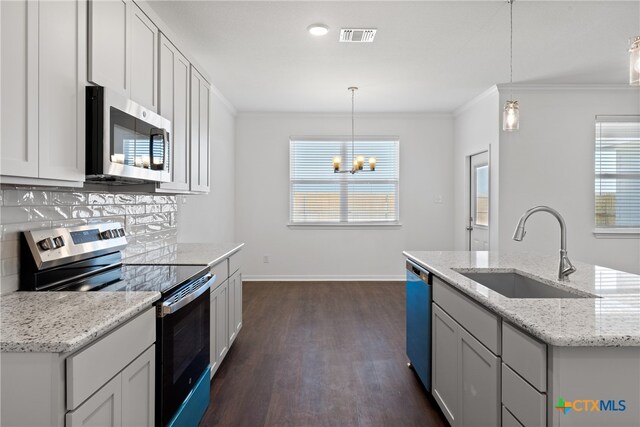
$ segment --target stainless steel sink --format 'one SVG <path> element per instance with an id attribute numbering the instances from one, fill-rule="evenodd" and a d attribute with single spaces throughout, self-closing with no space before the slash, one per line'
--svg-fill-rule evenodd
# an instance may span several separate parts
<path id="1" fill-rule="evenodd" d="M 514 272 L 459 272 L 464 276 L 509 298 L 595 298 L 596 296 L 585 293 L 569 291 L 557 288 L 538 281 Z"/>

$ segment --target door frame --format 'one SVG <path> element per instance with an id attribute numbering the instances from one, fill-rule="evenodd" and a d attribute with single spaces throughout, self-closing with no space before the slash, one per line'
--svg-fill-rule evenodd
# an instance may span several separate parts
<path id="1" fill-rule="evenodd" d="M 467 229 L 466 247 L 469 252 L 471 249 L 471 240 L 472 230 L 468 228 L 473 225 L 470 222 L 472 206 L 471 199 L 471 188 L 473 179 L 471 158 L 479 154 L 487 153 L 488 160 L 487 164 L 489 168 L 488 185 L 488 236 L 489 250 L 491 250 L 492 244 L 491 238 L 492 218 L 492 212 L 493 208 L 491 186 L 492 188 L 492 164 L 491 160 L 492 156 L 491 143 L 487 148 L 482 150 L 473 152 L 465 156 L 465 171 L 466 175 L 465 196 L 465 222 Z"/>

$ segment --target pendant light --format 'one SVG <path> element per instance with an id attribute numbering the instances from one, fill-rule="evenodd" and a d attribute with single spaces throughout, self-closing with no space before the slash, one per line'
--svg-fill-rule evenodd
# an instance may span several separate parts
<path id="1" fill-rule="evenodd" d="M 633 86 L 640 86 L 640 35 L 630 39 L 629 58 L 630 63 L 629 66 L 629 84 Z"/>
<path id="2" fill-rule="evenodd" d="M 365 157 L 362 155 L 355 155 L 355 123 L 354 114 L 355 92 L 359 87 L 349 87 L 348 89 L 352 94 L 351 126 L 351 144 L 352 166 L 350 170 L 340 170 L 341 161 L 341 157 L 337 156 L 333 158 L 333 165 L 334 173 L 349 173 L 354 174 L 358 172 L 368 171 L 364 169 L 364 163 Z M 375 171 L 376 165 L 376 157 L 368 157 L 369 171 Z"/>
<path id="3" fill-rule="evenodd" d="M 519 129 L 519 105 L 517 100 L 513 100 L 512 88 L 513 82 L 513 4 L 515 0 L 507 0 L 510 6 L 510 97 L 505 103 L 503 114 L 503 131 L 514 131 Z"/>

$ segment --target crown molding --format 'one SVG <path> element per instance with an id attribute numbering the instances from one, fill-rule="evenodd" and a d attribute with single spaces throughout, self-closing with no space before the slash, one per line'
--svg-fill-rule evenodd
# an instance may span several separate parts
<path id="1" fill-rule="evenodd" d="M 497 85 L 493 85 L 488 89 L 483 92 L 460 106 L 453 111 L 453 116 L 456 117 L 472 107 L 482 101 L 486 98 L 499 92 Z"/>
<path id="2" fill-rule="evenodd" d="M 511 91 L 518 92 L 544 92 L 567 91 L 638 91 L 640 88 L 626 84 L 505 84 L 496 85 L 499 92 Z"/>
<path id="3" fill-rule="evenodd" d="M 241 111 L 237 113 L 239 117 L 255 118 L 284 117 L 309 118 L 351 118 L 351 113 L 313 112 L 243 112 Z M 450 119 L 453 117 L 451 113 L 441 112 L 381 112 L 361 113 L 354 113 L 355 118 L 369 119 L 384 118 L 409 118 L 422 119 L 427 118 Z"/>

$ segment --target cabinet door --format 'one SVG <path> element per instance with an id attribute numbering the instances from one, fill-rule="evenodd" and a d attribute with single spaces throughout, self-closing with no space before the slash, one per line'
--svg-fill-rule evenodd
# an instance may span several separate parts
<path id="1" fill-rule="evenodd" d="M 122 371 L 122 426 L 145 426 L 154 427 L 155 403 L 155 345 L 152 345 L 141 355 Z"/>
<path id="2" fill-rule="evenodd" d="M 96 84 L 115 90 L 128 97 L 130 96 L 131 48 L 130 38 L 131 24 L 131 10 L 132 4 L 131 0 L 90 0 L 88 18 L 89 25 L 88 74 L 88 80 Z"/>
<path id="3" fill-rule="evenodd" d="M 236 338 L 235 315 L 236 305 L 235 303 L 236 295 L 235 274 L 228 278 L 228 336 L 229 348 Z"/>
<path id="4" fill-rule="evenodd" d="M 97 392 L 76 409 L 66 414 L 66 423 L 67 427 L 87 426 L 104 427 L 109 427 L 122 426 L 122 409 L 121 405 L 122 399 L 122 388 L 121 375 L 117 375 Z"/>
<path id="5" fill-rule="evenodd" d="M 230 343 L 231 341 L 231 336 L 233 336 L 234 341 L 242 325 L 242 284 L 240 271 L 236 271 L 229 279 L 229 293 L 230 303 L 229 301 L 230 309 L 229 319 L 230 325 L 229 324 L 230 331 Z"/>
<path id="6" fill-rule="evenodd" d="M 6 175 L 34 178 L 38 177 L 38 48 L 38 3 L 23 1 L 0 1 L 0 42 L 2 57 L 0 64 L 0 94 L 0 160 L 1 174 Z"/>
<path id="7" fill-rule="evenodd" d="M 217 294 L 216 299 L 216 356 L 219 364 L 221 363 L 228 350 L 228 306 L 229 300 L 228 295 L 228 279 L 216 289 Z"/>
<path id="8" fill-rule="evenodd" d="M 458 326 L 454 320 L 450 317 L 434 303 L 432 307 L 433 311 L 432 316 L 432 391 L 433 395 L 449 422 L 454 427 L 458 425 L 458 377 L 459 373 L 458 366 L 458 343 L 459 339 Z"/>
<path id="9" fill-rule="evenodd" d="M 217 319 L 217 296 L 220 294 L 214 290 L 210 294 L 210 363 L 211 365 L 210 376 L 212 379 L 217 369 L 219 364 L 219 360 L 217 350 L 217 339 L 216 341 L 217 333 L 216 321 Z"/>
<path id="10" fill-rule="evenodd" d="M 86 62 L 86 2 L 82 0 L 74 1 L 39 1 L 39 33 L 38 43 L 39 61 L 38 65 L 39 85 L 38 107 L 39 129 L 39 177 L 59 180 L 84 181 L 85 175 L 84 95 Z"/>
<path id="11" fill-rule="evenodd" d="M 157 111 L 157 57 L 158 29 L 141 10 L 137 5 L 132 4 L 131 27 L 131 95 L 131 99 L 141 105 L 148 108 L 153 111 Z"/>
<path id="12" fill-rule="evenodd" d="M 210 142 L 209 138 L 210 128 L 210 88 L 208 83 L 195 68 L 191 67 L 191 72 L 191 180 L 190 187 L 191 191 L 202 192 L 209 192 L 209 146 Z"/>
<path id="13" fill-rule="evenodd" d="M 457 422 L 459 426 L 498 426 L 500 418 L 500 406 L 501 398 L 499 389 L 500 371 L 500 359 L 490 351 L 464 329 L 459 326 L 458 356 L 459 366 L 458 372 L 459 408 Z"/>
<path id="14" fill-rule="evenodd" d="M 160 184 L 160 188 L 171 190 L 188 191 L 189 187 L 189 92 L 190 64 L 187 60 L 163 34 L 160 35 L 159 98 L 158 111 L 160 115 L 170 120 L 172 124 L 172 131 L 170 136 L 172 152 L 172 182 Z"/>

